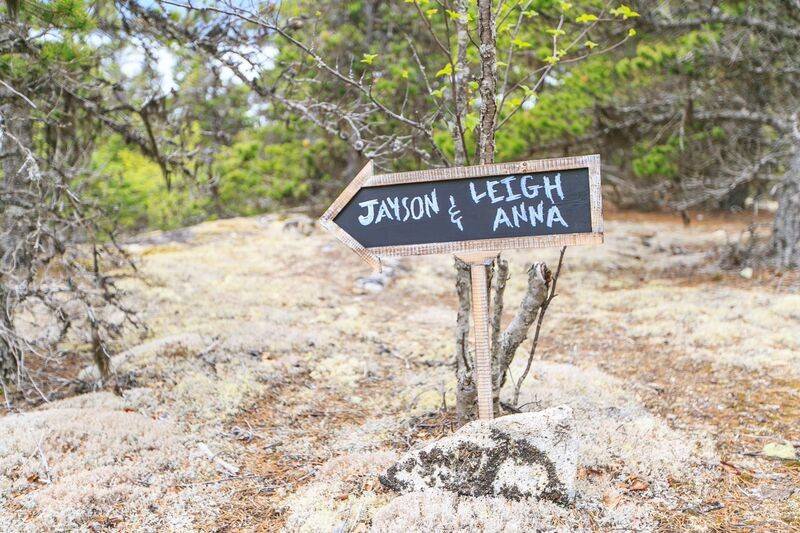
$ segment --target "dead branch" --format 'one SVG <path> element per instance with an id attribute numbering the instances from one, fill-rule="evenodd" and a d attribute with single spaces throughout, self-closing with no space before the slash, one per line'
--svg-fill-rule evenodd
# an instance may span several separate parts
<path id="1" fill-rule="evenodd" d="M 552 278 L 552 282 L 547 297 L 542 303 L 539 309 L 537 322 L 534 336 L 525 369 L 520 377 L 515 384 L 512 404 L 517 407 L 518 404 L 521 387 L 529 372 L 536 353 L 541 329 L 545 315 L 550 303 L 557 294 L 556 289 L 561 270 L 566 249 L 566 247 L 562 247 L 559 257 L 559 261 L 555 273 Z"/>
<path id="2" fill-rule="evenodd" d="M 527 334 L 548 294 L 550 288 L 551 272 L 544 263 L 534 263 L 528 270 L 528 283 L 526 291 L 520 306 L 512 320 L 499 339 L 497 351 L 498 360 L 494 377 L 498 392 L 505 382 L 508 369 L 520 344 L 527 338 Z"/>

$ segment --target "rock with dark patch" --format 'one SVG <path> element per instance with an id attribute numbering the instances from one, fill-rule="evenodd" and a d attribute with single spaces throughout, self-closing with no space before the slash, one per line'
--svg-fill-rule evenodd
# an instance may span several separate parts
<path id="1" fill-rule="evenodd" d="M 577 441 L 573 428 L 573 415 L 570 407 L 565 405 L 538 412 L 515 414 L 488 421 L 474 421 L 464 426 L 451 436 L 430 443 L 421 448 L 409 452 L 379 478 L 383 485 L 400 492 L 408 492 L 434 488 L 447 490 L 469 496 L 500 496 L 516 500 L 532 497 L 564 504 L 571 502 L 574 498 L 577 463 Z"/>

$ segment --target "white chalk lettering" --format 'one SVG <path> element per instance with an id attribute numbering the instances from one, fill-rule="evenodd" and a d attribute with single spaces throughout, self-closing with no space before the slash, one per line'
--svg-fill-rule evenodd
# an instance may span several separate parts
<path id="1" fill-rule="evenodd" d="M 513 222 L 515 227 L 520 227 L 520 220 L 527 222 L 528 218 L 524 201 L 518 205 L 512 206 L 512 212 Z"/>
<path id="2" fill-rule="evenodd" d="M 380 223 L 383 218 L 388 218 L 389 220 L 393 220 L 391 214 L 390 215 L 388 204 L 387 206 L 388 198 L 387 201 L 381 202 L 381 203 L 375 223 Z"/>
<path id="3" fill-rule="evenodd" d="M 532 226 L 534 227 L 539 223 L 544 223 L 543 205 L 543 201 L 540 201 L 536 208 L 529 206 L 529 219 Z"/>
<path id="4" fill-rule="evenodd" d="M 561 185 L 560 172 L 553 178 L 555 183 L 551 185 L 549 178 L 545 175 L 543 179 L 544 183 L 545 193 L 548 199 L 552 202 L 554 202 L 552 194 L 552 191 L 556 191 L 560 199 L 563 200 L 564 198 L 564 194 L 562 190 Z"/>
<path id="5" fill-rule="evenodd" d="M 435 187 L 429 195 L 427 193 L 424 197 L 426 215 L 430 218 L 431 216 L 431 211 L 438 214 L 439 208 L 436 193 Z"/>
<path id="6" fill-rule="evenodd" d="M 522 193 L 526 198 L 533 199 L 537 197 L 539 190 L 543 186 L 539 185 L 532 185 L 530 186 L 527 184 L 528 180 L 532 180 L 534 178 L 530 175 L 526 175 L 521 178 L 521 187 Z"/>
<path id="7" fill-rule="evenodd" d="M 420 220 L 424 214 L 424 210 L 422 197 L 416 195 L 411 201 L 411 215 L 414 220 Z"/>
<path id="8" fill-rule="evenodd" d="M 385 200 L 388 205 L 393 209 L 395 215 L 395 219 L 400 220 L 400 212 L 399 205 L 400 203 L 398 197 L 391 198 L 390 197 Z"/>
<path id="9" fill-rule="evenodd" d="M 480 195 L 476 194 L 475 186 L 473 182 L 470 182 L 470 189 L 472 197 L 472 198 L 476 204 L 479 203 L 480 199 L 486 196 L 485 192 L 480 194 Z"/>
<path id="10" fill-rule="evenodd" d="M 460 215 L 461 211 L 457 209 L 454 197 L 451 194 L 449 198 L 451 206 L 448 211 L 451 216 L 450 221 L 455 224 L 456 224 L 459 230 L 463 232 L 463 226 L 461 221 L 462 217 Z"/>
<path id="11" fill-rule="evenodd" d="M 503 196 L 496 196 L 495 186 L 499 184 L 499 181 L 491 180 L 493 181 L 488 181 L 486 185 L 488 194 L 492 204 L 499 202 L 503 200 Z"/>
<path id="12" fill-rule="evenodd" d="M 378 200 L 371 200 L 367 201 L 361 202 L 360 201 L 359 206 L 367 208 L 367 213 L 358 217 L 359 222 L 364 226 L 368 225 L 373 222 L 374 214 L 374 205 L 379 203 Z"/>
<path id="13" fill-rule="evenodd" d="M 496 231 L 499 225 L 503 224 L 510 228 L 512 226 L 511 222 L 506 213 L 502 207 L 498 207 L 497 210 L 493 226 L 493 231 Z"/>
<path id="14" fill-rule="evenodd" d="M 517 180 L 517 176 L 508 176 L 500 181 L 505 185 L 507 190 L 507 194 L 504 201 L 510 202 L 521 198 L 521 194 L 512 192 L 511 183 Z"/>
<path id="15" fill-rule="evenodd" d="M 563 218 L 558 207 L 554 205 L 550 207 L 548 211 L 547 222 L 547 227 L 552 227 L 553 222 L 556 221 L 560 222 L 564 227 L 569 227 Z"/>
<path id="16" fill-rule="evenodd" d="M 361 201 L 358 205 L 366 210 L 358 216 L 360 224 L 366 226 L 372 224 L 386 223 L 390 221 L 397 222 L 404 222 L 410 219 L 419 220 L 424 217 L 431 218 L 440 212 L 436 188 L 429 193 L 412 197 L 405 196 L 401 197 L 396 196 L 388 197 L 378 200 Z"/>

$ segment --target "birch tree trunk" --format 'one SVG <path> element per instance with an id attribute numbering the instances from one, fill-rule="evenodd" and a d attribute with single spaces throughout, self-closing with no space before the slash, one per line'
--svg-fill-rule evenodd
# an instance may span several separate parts
<path id="1" fill-rule="evenodd" d="M 789 163 L 788 171 L 778 191 L 778 209 L 775 216 L 773 231 L 773 250 L 776 256 L 776 260 L 778 268 L 789 268 L 800 267 L 800 148 L 794 152 Z"/>

